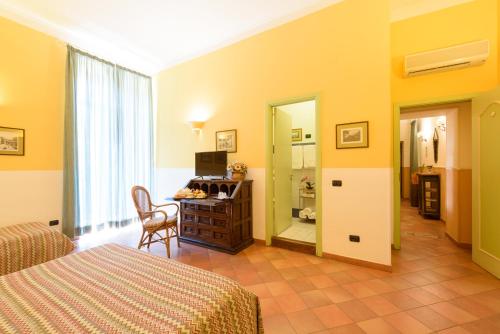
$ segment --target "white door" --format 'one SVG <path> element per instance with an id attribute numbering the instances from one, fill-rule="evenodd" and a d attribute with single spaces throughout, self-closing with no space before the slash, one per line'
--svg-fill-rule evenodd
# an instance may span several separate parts
<path id="1" fill-rule="evenodd" d="M 291 180 L 292 176 L 292 143 L 291 139 L 292 119 L 290 115 L 276 108 L 274 110 L 274 155 L 273 155 L 274 169 L 274 234 L 278 235 L 288 228 L 291 224 L 292 218 L 292 184 Z"/>

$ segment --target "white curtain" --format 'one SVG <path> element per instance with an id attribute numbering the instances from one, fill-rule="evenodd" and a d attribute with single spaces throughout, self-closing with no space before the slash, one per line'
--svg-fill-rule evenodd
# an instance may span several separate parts
<path id="1" fill-rule="evenodd" d="M 112 226 L 125 226 L 137 216 L 131 197 L 130 190 L 133 185 L 142 185 L 149 189 L 152 189 L 154 174 L 152 85 L 151 78 L 106 62 L 72 48 L 68 55 L 73 59 L 68 63 L 73 67 L 70 72 L 73 76 L 74 142 L 74 193 L 75 218 L 74 226 L 75 234 L 78 235 Z"/>

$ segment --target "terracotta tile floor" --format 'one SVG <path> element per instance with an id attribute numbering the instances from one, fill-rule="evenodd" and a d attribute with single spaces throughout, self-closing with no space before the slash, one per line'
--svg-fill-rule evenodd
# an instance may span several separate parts
<path id="1" fill-rule="evenodd" d="M 260 297 L 266 333 L 427 333 L 431 332 L 452 333 L 500 333 L 500 282 L 472 262 L 470 252 L 457 247 L 444 236 L 444 224 L 438 221 L 424 220 L 406 203 L 402 204 L 402 251 L 393 251 L 393 274 L 276 248 L 253 245 L 242 252 L 233 256 L 186 244 L 172 245 L 172 258 L 181 262 L 218 273 L 238 281 Z M 137 247 L 140 226 L 135 225 L 118 231 L 111 237 L 101 236 L 85 237 L 80 241 L 79 250 L 110 242 Z M 162 256 L 166 254 L 163 244 L 152 245 L 150 252 Z"/>

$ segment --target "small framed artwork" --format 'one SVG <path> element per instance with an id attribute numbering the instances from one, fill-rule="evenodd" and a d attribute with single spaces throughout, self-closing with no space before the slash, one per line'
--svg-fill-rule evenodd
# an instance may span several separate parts
<path id="1" fill-rule="evenodd" d="M 233 153 L 237 152 L 237 131 L 238 130 L 234 129 L 233 130 L 229 130 L 219 131 L 216 132 L 216 151 L 226 151 L 229 153 Z"/>
<path id="2" fill-rule="evenodd" d="M 291 133 L 292 138 L 292 142 L 302 141 L 302 128 L 295 128 L 297 129 L 292 129 L 292 135 Z"/>
<path id="3" fill-rule="evenodd" d="M 0 155 L 12 155 L 23 156 L 24 154 L 25 133 L 25 129 L 2 127 L 0 127 Z"/>
<path id="4" fill-rule="evenodd" d="M 369 147 L 369 142 L 368 121 L 363 121 L 365 122 L 360 122 L 340 124 L 336 124 L 336 149 L 359 148 L 365 148 Z"/>

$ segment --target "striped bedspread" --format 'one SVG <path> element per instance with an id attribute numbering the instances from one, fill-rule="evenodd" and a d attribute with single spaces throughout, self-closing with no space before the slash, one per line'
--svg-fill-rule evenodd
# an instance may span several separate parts
<path id="1" fill-rule="evenodd" d="M 0 228 L 0 275 L 4 275 L 10 273 L 42 263 L 68 254 L 75 248 L 70 239 L 58 231 L 53 229 L 42 223 L 26 223 Z"/>
<path id="2" fill-rule="evenodd" d="M 224 277 L 165 258 L 151 255 L 141 251 L 113 244 L 109 244 L 67 256 L 15 273 L 0 277 L 0 333 L 243 333 L 263 333 L 261 317 L 257 297 L 243 288 L 237 283 Z"/>

